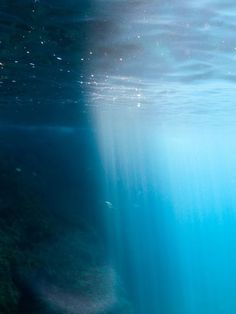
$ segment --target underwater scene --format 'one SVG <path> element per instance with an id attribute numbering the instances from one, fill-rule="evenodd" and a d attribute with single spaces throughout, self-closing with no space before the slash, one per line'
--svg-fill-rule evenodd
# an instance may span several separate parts
<path id="1" fill-rule="evenodd" d="M 236 314 L 236 139 L 236 3 L 231 0 L 42 0 L 0 0 L 0 293 L 0 314 Z"/>

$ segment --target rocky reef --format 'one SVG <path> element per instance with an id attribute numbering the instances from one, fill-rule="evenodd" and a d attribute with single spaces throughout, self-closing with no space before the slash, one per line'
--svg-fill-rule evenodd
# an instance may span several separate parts
<path id="1" fill-rule="evenodd" d="M 24 131 L 2 133 L 0 139 L 2 149 L 0 155 L 0 259 L 0 312 L 4 314 L 68 314 L 131 313 L 131 308 L 126 298 L 121 279 L 107 253 L 104 235 L 98 219 L 99 205 L 99 200 L 96 194 L 96 184 L 95 175 L 88 175 L 93 170 L 92 165 L 96 163 L 94 157 L 90 160 L 86 158 L 86 168 L 82 162 L 83 158 L 68 171 L 75 149 L 75 144 L 70 135 L 62 135 L 56 133 L 50 138 L 49 134 L 42 135 L 41 131 Z M 88 158 L 91 148 L 87 148 L 82 140 L 83 152 Z M 82 168 L 78 171 L 83 178 L 83 185 L 75 178 L 79 175 L 74 168 Z M 66 149 L 61 151 L 61 158 L 58 157 L 61 145 Z M 71 192 L 72 187 L 77 190 L 77 194 Z M 89 202 L 92 192 L 94 201 Z M 60 145 L 56 145 L 60 136 Z M 80 170 L 90 168 L 86 176 L 86 170 Z M 76 148 L 81 151 L 81 146 Z"/>
<path id="2" fill-rule="evenodd" d="M 104 205 L 99 189 L 99 162 L 92 134 L 87 128 L 92 125 L 87 107 L 86 86 L 95 82 L 88 68 L 95 57 L 94 49 L 97 37 L 104 38 L 108 21 L 94 16 L 96 2 L 75 0 L 63 1 L 2 0 L 0 6 L 0 24 L 1 28 L 0 49 L 0 91 L 1 95 L 0 114 L 0 287 L 0 314 L 70 314 L 129 313 L 129 306 L 124 295 L 120 277 L 107 252 L 100 208 Z"/>

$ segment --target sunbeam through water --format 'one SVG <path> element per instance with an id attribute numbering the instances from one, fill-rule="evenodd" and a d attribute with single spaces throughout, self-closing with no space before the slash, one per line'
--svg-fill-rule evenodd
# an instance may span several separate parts
<path id="1" fill-rule="evenodd" d="M 232 0 L 109 0 L 0 0 L 0 7 L 0 147 L 0 314 L 236 314 L 235 288 L 236 284 L 236 145 L 235 141 L 236 127 L 235 85 L 236 77 L 236 3 Z"/>
<path id="2" fill-rule="evenodd" d="M 235 226 L 236 222 L 236 169 L 234 136 L 236 131 L 234 98 L 235 52 L 230 21 L 235 15 L 236 9 L 233 4 L 221 5 L 218 1 L 205 2 L 169 1 L 165 3 L 152 1 L 139 1 L 120 14 L 116 11 L 115 25 L 119 31 L 102 43 L 104 52 L 109 47 L 114 52 L 100 57 L 97 66 L 99 76 L 90 90 L 91 111 L 97 132 L 97 140 L 103 164 L 103 191 L 106 205 L 103 214 L 106 222 L 109 247 L 115 264 L 123 275 L 133 304 L 135 314 L 234 314 L 236 307 L 234 287 L 236 280 L 235 264 L 236 260 Z"/>

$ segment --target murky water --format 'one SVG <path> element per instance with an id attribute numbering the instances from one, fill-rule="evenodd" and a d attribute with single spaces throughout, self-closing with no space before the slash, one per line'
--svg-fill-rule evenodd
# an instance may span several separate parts
<path id="1" fill-rule="evenodd" d="M 236 120 L 235 93 L 236 53 L 235 28 L 236 5 L 231 1 L 132 1 L 46 1 L 4 1 L 0 6 L 1 37 L 0 41 L 1 143 L 9 164 L 4 161 L 7 168 L 11 166 L 21 186 L 32 187 L 42 197 L 44 206 L 57 218 L 53 221 L 53 230 L 60 233 L 60 237 L 37 243 L 32 241 L 34 262 L 22 277 L 33 295 L 38 295 L 61 313 L 92 314 L 106 313 L 165 314 L 234 314 L 236 310 L 235 292 L 236 232 L 236 179 L 235 142 Z M 21 291 L 22 299 L 17 313 L 24 313 L 26 293 Z M 3 204 L 9 204 L 8 193 L 3 193 Z"/>

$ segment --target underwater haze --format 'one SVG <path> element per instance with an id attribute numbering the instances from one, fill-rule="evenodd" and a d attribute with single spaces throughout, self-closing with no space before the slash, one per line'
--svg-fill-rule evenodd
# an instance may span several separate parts
<path id="1" fill-rule="evenodd" d="M 235 141 L 236 127 L 235 85 L 236 73 L 236 48 L 235 31 L 236 5 L 233 1 L 141 0 L 66 0 L 32 0 L 12 1 L 2 0 L 0 4 L 0 91 L 1 95 L 0 120 L 0 313 L 9 314 L 236 314 L 235 288 L 236 284 L 236 145 Z"/>

